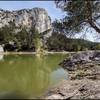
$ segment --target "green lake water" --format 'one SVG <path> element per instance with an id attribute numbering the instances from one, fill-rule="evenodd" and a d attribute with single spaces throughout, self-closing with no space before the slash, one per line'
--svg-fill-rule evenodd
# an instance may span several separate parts
<path id="1" fill-rule="evenodd" d="M 62 68 L 58 65 L 67 55 L 63 54 L 50 54 L 39 58 L 34 55 L 0 55 L 0 98 L 31 98 L 38 97 L 44 94 L 48 89 L 54 85 L 55 85 L 59 82 L 64 79 L 67 79 L 67 72 Z"/>

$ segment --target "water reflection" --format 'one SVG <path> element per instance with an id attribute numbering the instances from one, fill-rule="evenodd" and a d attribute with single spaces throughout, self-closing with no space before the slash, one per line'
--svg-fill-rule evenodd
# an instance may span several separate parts
<path id="1" fill-rule="evenodd" d="M 31 96 L 34 97 L 42 95 L 42 93 L 44 93 L 50 85 L 54 83 L 59 81 L 59 79 L 62 79 L 67 77 L 66 73 L 62 74 L 60 74 L 64 72 L 65 71 L 64 70 L 60 68 L 58 65 L 59 62 L 67 56 L 63 55 L 51 55 L 45 56 L 41 58 L 39 58 L 33 55 L 20 55 L 22 56 L 16 55 L 11 55 L 7 56 L 4 56 L 4 62 L 1 62 L 0 60 L 0 92 L 6 92 L 11 93 L 13 91 L 17 91 L 19 94 L 19 92 L 26 96 L 31 97 Z M 64 71 L 60 71 L 62 70 L 63 70 Z"/>
<path id="2" fill-rule="evenodd" d="M 28 96 L 27 98 L 24 94 L 24 96 L 20 94 L 22 93 L 12 92 L 5 92 L 0 94 L 0 99 L 28 99 Z"/>
<path id="3" fill-rule="evenodd" d="M 4 55 L 0 54 L 0 60 L 3 60 Z"/>

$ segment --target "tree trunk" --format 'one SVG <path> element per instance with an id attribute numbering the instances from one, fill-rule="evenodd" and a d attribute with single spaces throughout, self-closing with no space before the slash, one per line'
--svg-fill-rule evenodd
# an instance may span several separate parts
<path id="1" fill-rule="evenodd" d="M 100 33 L 100 28 L 98 26 L 97 27 L 93 21 L 89 21 L 89 23 L 93 29 L 94 28 L 96 31 L 96 32 Z"/>

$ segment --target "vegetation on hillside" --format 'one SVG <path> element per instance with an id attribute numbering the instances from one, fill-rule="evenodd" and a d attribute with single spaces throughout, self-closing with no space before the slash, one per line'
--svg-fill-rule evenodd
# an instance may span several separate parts
<path id="1" fill-rule="evenodd" d="M 44 36 L 46 33 L 45 31 L 42 35 L 42 33 L 39 34 L 35 27 L 31 27 L 30 31 L 29 29 L 28 31 L 26 27 L 21 28 L 21 30 L 17 32 L 15 32 L 16 28 L 14 24 L 11 21 L 9 26 L 5 26 L 0 29 L 0 44 L 4 44 L 4 47 L 5 51 L 34 51 L 39 52 L 43 51 L 43 49 L 50 51 L 73 51 L 92 50 L 100 50 L 100 43 L 96 43 L 88 41 L 83 39 L 79 39 L 67 38 L 68 37 L 81 32 L 89 27 L 94 29 L 95 30 L 94 32 L 100 33 L 100 20 L 100 3 L 99 1 L 81 0 L 70 0 L 72 1 L 65 0 L 59 1 L 61 0 L 56 0 L 55 2 L 58 8 L 61 8 L 65 13 L 66 11 L 66 16 L 60 20 L 55 20 L 52 25 L 53 27 L 52 36 L 49 37 L 44 40 Z"/>
<path id="2" fill-rule="evenodd" d="M 38 35 L 40 34 L 38 32 L 33 26 L 30 31 L 27 31 L 25 27 L 20 30 L 20 31 L 16 33 L 15 31 L 15 27 L 9 26 L 5 26 L 1 28 L 0 31 L 0 44 L 4 44 L 4 47 L 5 51 L 35 51 L 35 48 L 37 48 L 37 43 L 38 45 L 39 40 L 36 39 L 39 39 Z"/>
<path id="3" fill-rule="evenodd" d="M 44 47 L 47 47 L 43 49 L 45 49 L 45 50 L 50 51 L 74 51 L 91 50 L 100 50 L 100 43 L 95 43 L 81 39 L 77 39 L 67 38 L 66 35 L 61 33 L 55 32 L 52 33 L 52 36 L 47 39 L 45 44 L 42 43 L 42 39 L 40 35 L 37 30 L 33 27 L 30 31 L 28 31 L 24 28 L 22 28 L 22 30 L 17 33 L 14 32 L 14 28 L 13 28 L 10 26 L 6 26 L 0 29 L 0 44 L 4 44 L 4 47 L 5 51 L 33 51 L 40 52 L 43 48 L 43 45 L 45 45 Z"/>
<path id="4" fill-rule="evenodd" d="M 76 51 L 91 50 L 100 50 L 100 43 L 93 42 L 82 39 L 79 39 L 67 38 L 66 35 L 62 34 L 54 33 L 53 34 L 50 38 L 48 38 L 47 42 L 47 46 L 49 51 Z"/>

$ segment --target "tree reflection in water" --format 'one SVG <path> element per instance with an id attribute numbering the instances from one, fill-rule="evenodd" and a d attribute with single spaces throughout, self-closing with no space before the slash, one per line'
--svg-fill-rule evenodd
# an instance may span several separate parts
<path id="1" fill-rule="evenodd" d="M 66 56 L 67 55 L 63 55 L 59 54 L 61 55 L 48 55 L 40 57 L 41 58 L 34 56 L 36 55 L 12 55 L 4 56 L 4 60 L 2 63 L 0 60 L 0 92 L 6 92 L 11 93 L 13 91 L 18 91 L 16 92 L 21 93 L 26 96 L 31 97 L 31 96 L 34 97 L 42 95 L 48 88 L 52 82 L 54 80 L 51 77 L 52 73 L 56 72 L 57 73 L 57 69 L 61 68 L 60 67 L 59 65 L 58 67 L 58 63 L 63 60 Z M 64 74 L 62 74 L 62 77 L 64 78 L 67 76 Z M 59 75 L 59 74 L 56 75 L 60 76 Z M 53 77 L 55 77 L 54 75 Z"/>

